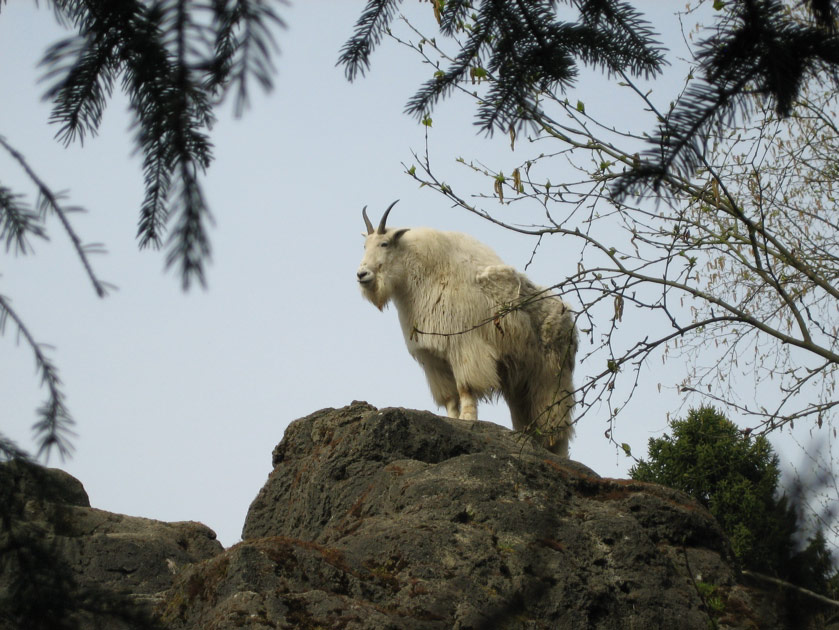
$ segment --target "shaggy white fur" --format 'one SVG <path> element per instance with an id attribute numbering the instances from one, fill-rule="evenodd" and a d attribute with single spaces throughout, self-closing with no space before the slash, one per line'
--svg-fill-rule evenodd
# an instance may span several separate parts
<path id="1" fill-rule="evenodd" d="M 356 275 L 364 296 L 381 310 L 391 301 L 395 304 L 408 350 L 423 368 L 434 400 L 452 417 L 477 419 L 477 400 L 501 394 L 509 405 L 514 429 L 534 434 L 552 451 L 566 457 L 572 432 L 571 419 L 574 403 L 572 378 L 578 342 L 574 314 L 563 300 L 531 282 L 525 275 L 506 265 L 490 248 L 466 234 L 423 228 L 385 228 L 390 205 L 375 231 L 364 213 L 367 232 L 364 257 Z"/>

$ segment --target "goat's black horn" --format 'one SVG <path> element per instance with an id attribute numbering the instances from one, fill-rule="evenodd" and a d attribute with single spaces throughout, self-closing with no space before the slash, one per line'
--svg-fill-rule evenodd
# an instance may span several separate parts
<path id="1" fill-rule="evenodd" d="M 366 213 L 366 204 L 362 211 L 363 218 L 366 226 L 368 235 L 373 233 L 374 229 L 370 220 Z"/>
<path id="2" fill-rule="evenodd" d="M 391 203 L 384 213 L 379 224 L 377 231 L 378 234 L 385 234 L 385 229 L 386 221 L 389 213 L 394 206 L 399 200 L 397 200 Z"/>

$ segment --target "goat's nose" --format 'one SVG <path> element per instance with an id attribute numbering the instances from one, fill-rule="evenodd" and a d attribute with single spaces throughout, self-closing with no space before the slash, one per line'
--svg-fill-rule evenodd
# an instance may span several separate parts
<path id="1" fill-rule="evenodd" d="M 368 279 L 369 279 L 370 274 L 371 275 L 369 271 L 365 269 L 361 269 L 357 271 L 357 277 L 358 281 L 362 282 Z"/>

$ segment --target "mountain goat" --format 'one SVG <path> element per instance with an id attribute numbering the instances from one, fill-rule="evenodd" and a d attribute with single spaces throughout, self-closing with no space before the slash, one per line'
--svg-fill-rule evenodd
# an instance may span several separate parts
<path id="1" fill-rule="evenodd" d="M 573 312 L 561 299 L 532 283 L 527 277 L 508 266 L 488 247 L 465 234 L 422 228 L 385 228 L 392 202 L 375 230 L 363 208 L 362 213 L 367 230 L 364 255 L 356 276 L 364 297 L 381 310 L 391 301 L 395 303 L 408 352 L 422 365 L 434 400 L 451 417 L 477 419 L 477 400 L 502 394 L 509 407 L 514 430 L 534 433 L 547 448 L 562 456 L 568 455 L 568 442 L 572 434 L 571 415 L 574 403 L 572 377 L 578 341 Z"/>

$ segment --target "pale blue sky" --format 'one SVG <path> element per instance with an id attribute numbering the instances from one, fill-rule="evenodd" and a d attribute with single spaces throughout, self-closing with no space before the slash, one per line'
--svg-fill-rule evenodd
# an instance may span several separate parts
<path id="1" fill-rule="evenodd" d="M 35 256 L 0 258 L 0 294 L 8 296 L 37 339 L 56 348 L 49 354 L 59 367 L 76 425 L 75 454 L 69 461 L 50 460 L 82 480 L 96 508 L 170 521 L 198 519 L 214 529 L 225 546 L 238 541 L 246 510 L 270 471 L 271 452 L 290 421 L 327 406 L 340 407 L 358 398 L 376 405 L 435 409 L 421 371 L 406 352 L 393 308 L 381 314 L 359 296 L 354 274 L 362 253 L 361 206 L 368 204 L 374 221 L 390 201 L 400 198 L 389 223 L 468 231 L 491 246 L 509 263 L 522 269 L 531 256 L 532 242 L 458 210 L 405 175 L 401 163 L 423 148 L 425 128 L 402 113 L 404 104 L 431 71 L 391 42 L 375 53 L 369 78 L 348 85 L 335 61 L 364 2 L 308 0 L 280 10 L 290 28 L 277 36 L 282 49 L 276 90 L 267 97 L 254 91 L 251 110 L 239 121 L 225 112 L 213 131 L 216 159 L 204 181 L 216 222 L 208 289 L 182 294 L 176 275 L 163 272 L 163 253 L 137 250 L 135 235 L 142 190 L 141 164 L 133 152 L 124 98 L 118 95 L 109 107 L 99 137 L 66 149 L 54 141 L 35 66 L 47 45 L 62 35 L 49 10 L 16 0 L 0 11 L 0 81 L 5 87 L 0 106 L 0 133 L 26 156 L 41 178 L 90 212 L 72 219 L 83 240 L 106 243 L 109 254 L 91 259 L 98 276 L 120 288 L 104 300 L 97 298 L 57 221 L 50 221 L 51 242 L 36 242 Z M 450 182 L 466 175 L 454 163 L 455 156 L 475 157 L 509 171 L 523 159 L 522 147 L 511 153 L 507 138 L 488 140 L 475 134 L 471 109 L 461 100 L 440 106 L 429 134 L 434 161 Z M 30 428 L 43 397 L 29 349 L 16 341 L 10 325 L 0 343 L 0 424 L 4 433 L 31 451 Z M 658 393 L 657 384 L 673 385 L 682 375 L 650 367 L 615 437 L 643 456 L 648 438 L 666 428 L 665 412 L 679 403 L 669 392 Z M 630 462 L 602 437 L 606 424 L 595 411 L 579 424 L 570 455 L 606 476 L 624 476 Z M 528 273 L 540 284 L 552 284 L 571 271 L 577 257 L 557 240 L 544 243 Z M 620 109 L 606 80 L 583 81 L 571 97 L 608 111 Z M 658 10 L 656 25 L 678 46 L 678 25 L 657 2 L 642 3 Z M 1 155 L 0 174 L 3 183 L 31 193 L 14 164 Z M 479 418 L 510 426 L 504 404 L 479 407 Z M 431 17 L 430 4 L 406 3 L 405 9 Z M 661 99 L 672 98 L 682 74 L 670 71 L 672 90 Z"/>

